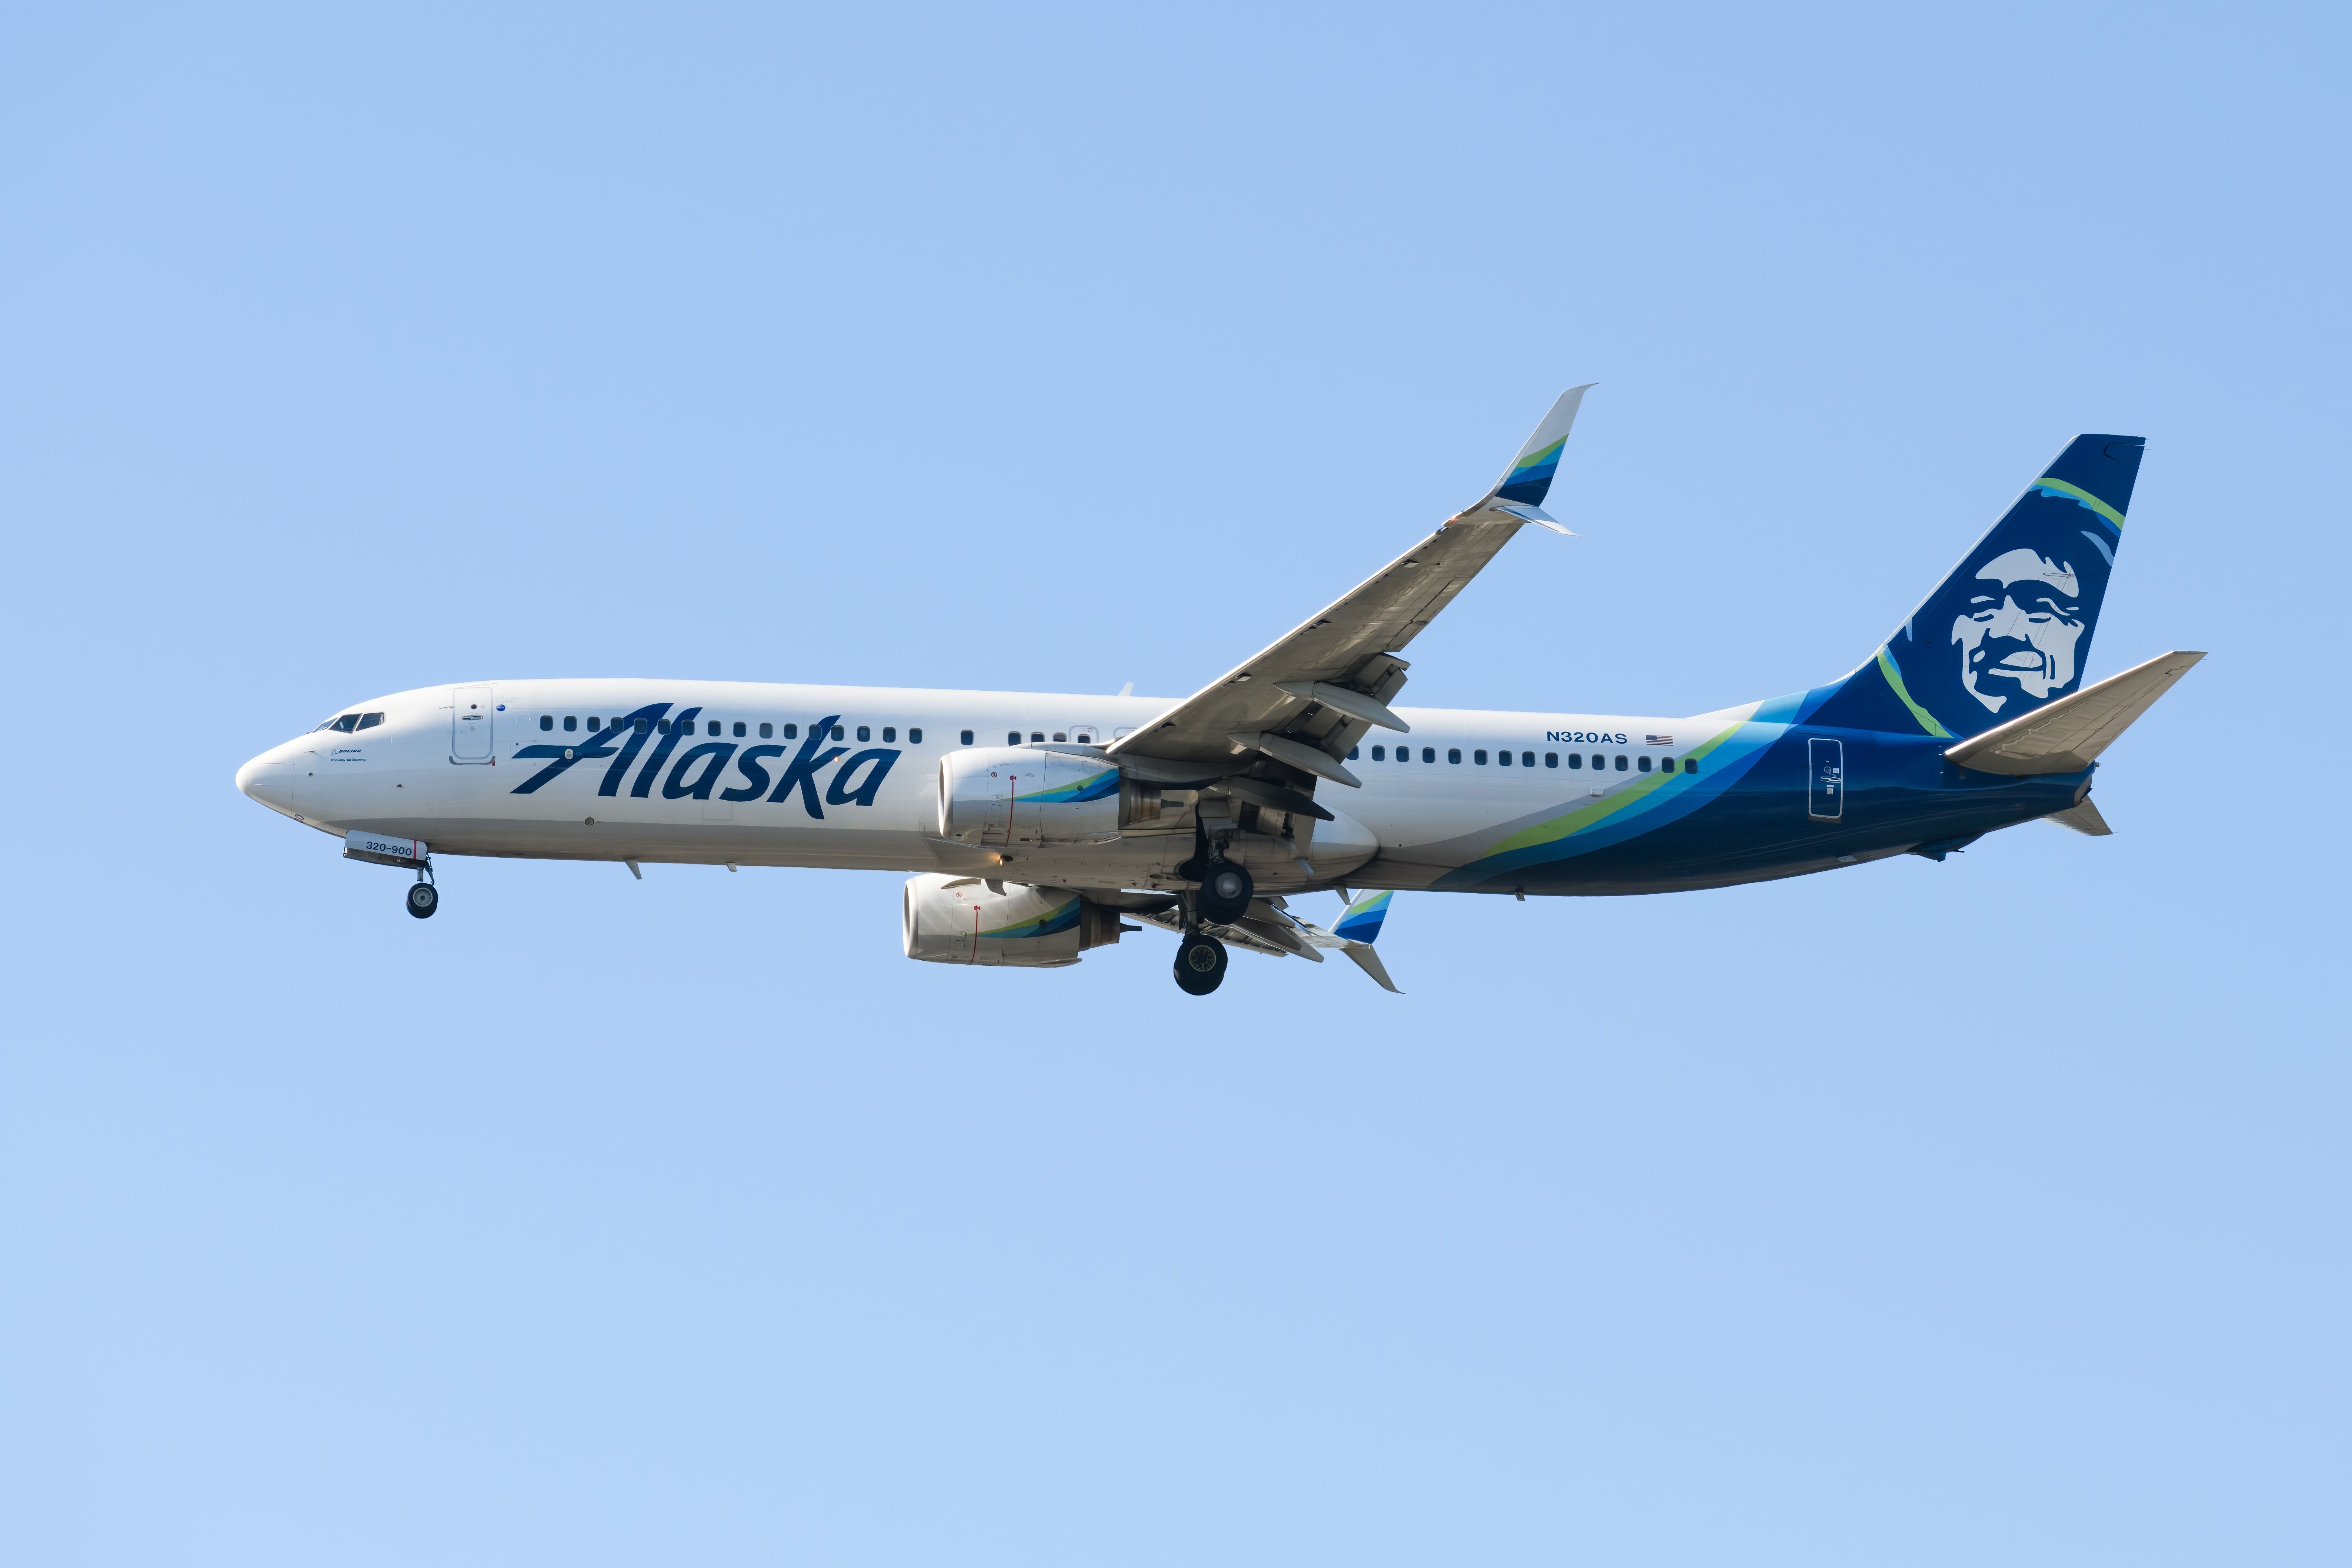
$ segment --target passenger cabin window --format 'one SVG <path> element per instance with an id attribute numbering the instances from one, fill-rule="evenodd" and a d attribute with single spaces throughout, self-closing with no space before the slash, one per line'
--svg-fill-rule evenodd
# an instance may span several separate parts
<path id="1" fill-rule="evenodd" d="M 591 715 L 586 721 L 591 731 L 602 730 L 603 722 L 599 717 Z M 615 720 L 616 725 L 621 721 Z"/>
<path id="2" fill-rule="evenodd" d="M 908 732 L 908 740 L 909 744 L 922 744 L 923 732 L 921 727 L 910 727 Z"/>
<path id="3" fill-rule="evenodd" d="M 860 742 L 871 742 L 871 731 L 869 726 L 861 725 L 856 728 L 856 738 Z"/>
<path id="4" fill-rule="evenodd" d="M 1007 745 L 1018 745 L 1021 742 L 1021 735 L 1019 731 L 1015 731 L 1007 732 Z"/>
<path id="5" fill-rule="evenodd" d="M 885 727 L 882 732 L 882 739 L 887 743 L 896 742 L 897 731 L 895 727 Z"/>
<path id="6" fill-rule="evenodd" d="M 1559 753 L 1547 752 L 1544 757 L 1544 765 L 1549 768 L 1557 768 L 1559 764 Z"/>
<path id="7" fill-rule="evenodd" d="M 1092 732 L 1081 731 L 1076 731 L 1075 740 L 1079 743 L 1091 744 L 1095 741 Z"/>
<path id="8" fill-rule="evenodd" d="M 1386 750 L 1384 746 L 1376 744 L 1372 749 L 1371 760 L 1378 761 L 1386 761 Z"/>
<path id="9" fill-rule="evenodd" d="M 715 720 L 708 721 L 707 731 L 708 736 L 716 737 L 720 735 L 722 729 L 721 722 Z"/>
<path id="10" fill-rule="evenodd" d="M 772 739 L 773 728 L 772 721 L 761 721 L 759 726 L 758 732 L 761 739 Z"/>
<path id="11" fill-rule="evenodd" d="M 1628 757 L 1623 754 L 1618 754 L 1615 759 L 1615 771 L 1628 771 Z"/>
<path id="12" fill-rule="evenodd" d="M 1462 753 L 1460 748 L 1448 748 L 1448 763 L 1458 764 L 1462 762 Z"/>
<path id="13" fill-rule="evenodd" d="M 1498 752 L 1496 761 L 1501 765 L 1507 766 L 1513 764 L 1513 755 L 1508 750 Z M 1529 760 L 1531 764 L 1532 759 L 1531 754 Z"/>
<path id="14" fill-rule="evenodd" d="M 553 715 L 541 714 L 539 726 L 543 731 L 553 730 Z"/>
<path id="15" fill-rule="evenodd" d="M 738 721 L 732 723 L 732 731 L 733 735 L 740 738 L 747 735 L 748 728 L 745 721 Z"/>
<path id="16" fill-rule="evenodd" d="M 974 731 L 966 728 L 960 732 L 960 743 L 968 746 L 972 744 L 974 741 Z"/>
<path id="17" fill-rule="evenodd" d="M 1478 765 L 1486 765 L 1488 761 L 1487 752 L 1483 749 L 1474 751 L 1474 764 Z"/>
<path id="18" fill-rule="evenodd" d="M 574 715 L 566 715 L 562 721 L 562 728 L 567 731 L 575 731 L 578 727 L 578 717 Z"/>
<path id="19" fill-rule="evenodd" d="M 648 732 L 648 721 L 642 717 L 635 719 L 634 729 L 635 733 L 642 736 Z"/>
<path id="20" fill-rule="evenodd" d="M 1066 733 L 1058 731 L 1053 733 L 1053 740 L 1056 742 L 1066 742 L 1067 739 Z"/>
<path id="21" fill-rule="evenodd" d="M 844 727 L 836 724 L 832 728 L 831 738 L 837 742 L 844 739 Z"/>
<path id="22" fill-rule="evenodd" d="M 1697 760 L 1694 757 L 1684 758 L 1683 767 L 1685 773 L 1695 774 L 1699 771 Z"/>
<path id="23" fill-rule="evenodd" d="M 383 722 L 385 715 L 382 712 L 363 713 L 357 728 L 362 731 L 380 725 Z"/>
<path id="24" fill-rule="evenodd" d="M 1422 752 L 1422 761 L 1425 763 L 1434 763 L 1436 758 L 1434 747 L 1423 747 Z"/>
<path id="25" fill-rule="evenodd" d="M 1042 742 L 1045 739 L 1043 731 L 1032 731 L 1030 737 L 1031 742 Z"/>
<path id="26" fill-rule="evenodd" d="M 1580 770 L 1584 764 L 1584 755 L 1580 753 L 1570 753 L 1568 758 L 1568 766 L 1573 770 Z"/>

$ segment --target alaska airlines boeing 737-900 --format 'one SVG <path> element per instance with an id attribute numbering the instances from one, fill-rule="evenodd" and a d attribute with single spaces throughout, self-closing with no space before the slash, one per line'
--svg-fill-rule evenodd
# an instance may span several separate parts
<path id="1" fill-rule="evenodd" d="M 499 680 L 409 690 L 361 703 L 244 765 L 237 787 L 274 810 L 342 839 L 347 858 L 414 870 L 406 907 L 420 919 L 437 910 L 433 855 L 833 868 L 912 871 L 902 900 L 903 950 L 917 960 L 1055 967 L 1150 923 L 1177 933 L 1176 983 L 1196 995 L 1219 986 L 1230 943 L 1271 955 L 1345 954 L 1393 991 L 1372 945 L 1395 889 L 1548 895 L 1659 893 L 1790 877 L 1909 853 L 1938 860 L 1990 831 L 2043 818 L 2093 836 L 2109 831 L 2088 797 L 2099 754 L 2202 655 L 2173 651 L 2086 688 L 2081 683 L 2143 451 L 2140 438 L 2085 434 L 2069 442 L 1957 568 L 1852 674 L 1809 691 L 1685 717 L 1399 708 L 1407 647 L 1525 525 L 1568 531 L 1540 510 L 1586 387 L 1561 396 L 1493 490 L 1318 614 L 1185 700 L 625 679 Z M 1328 930 L 1290 912 L 1286 894 L 1363 892 Z"/>

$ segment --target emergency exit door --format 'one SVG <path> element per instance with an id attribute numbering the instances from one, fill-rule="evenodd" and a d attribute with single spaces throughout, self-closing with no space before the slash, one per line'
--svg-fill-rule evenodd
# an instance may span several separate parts
<path id="1" fill-rule="evenodd" d="M 1809 767 L 1808 816 L 1816 820 L 1840 820 L 1845 790 L 1842 741 L 1836 739 L 1813 737 L 1808 740 Z"/>
<path id="2" fill-rule="evenodd" d="M 488 763 L 494 759 L 494 710 L 490 687 L 460 687 L 453 691 L 453 727 L 451 758 L 452 762 Z"/>

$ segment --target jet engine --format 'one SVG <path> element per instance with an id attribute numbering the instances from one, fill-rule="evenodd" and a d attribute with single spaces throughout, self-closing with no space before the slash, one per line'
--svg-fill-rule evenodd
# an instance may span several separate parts
<path id="1" fill-rule="evenodd" d="M 995 966 L 1053 967 L 1076 963 L 1083 950 L 1117 942 L 1123 929 L 1117 910 L 1091 902 L 1070 889 L 933 874 L 912 877 L 905 886 L 903 899 L 904 950 L 908 957 L 922 961 Z"/>
<path id="2" fill-rule="evenodd" d="M 1100 843 L 1118 838 L 1122 824 L 1120 769 L 1102 755 L 1006 747 L 958 749 L 941 758 L 939 786 L 939 835 L 971 845 L 990 847 Z"/>

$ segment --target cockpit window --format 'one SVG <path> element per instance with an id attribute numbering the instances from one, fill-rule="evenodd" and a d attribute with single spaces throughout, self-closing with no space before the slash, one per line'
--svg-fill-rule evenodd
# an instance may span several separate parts
<path id="1" fill-rule="evenodd" d="M 359 722 L 360 715 L 353 713 L 340 716 L 323 727 L 335 731 L 347 733 L 352 731 Z"/>
<path id="2" fill-rule="evenodd" d="M 380 726 L 384 721 L 385 715 L 382 712 L 370 712 L 361 715 L 357 729 L 362 730 Z"/>

